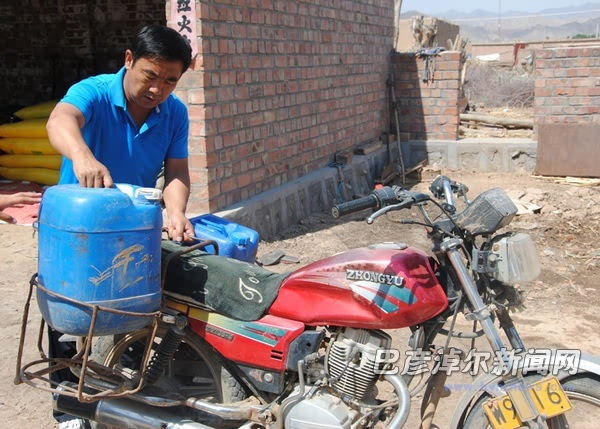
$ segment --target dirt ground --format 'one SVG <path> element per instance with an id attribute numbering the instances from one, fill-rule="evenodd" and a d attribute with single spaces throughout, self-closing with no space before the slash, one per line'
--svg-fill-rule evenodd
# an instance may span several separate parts
<path id="1" fill-rule="evenodd" d="M 600 273 L 600 187 L 539 178 L 526 175 L 441 172 L 469 186 L 471 200 L 483 190 L 502 186 L 515 199 L 538 206 L 540 212 L 521 215 L 514 220 L 511 229 L 527 232 L 534 237 L 542 265 L 542 273 L 536 281 L 522 286 L 527 294 L 526 310 L 514 315 L 515 322 L 527 347 L 538 346 L 579 349 L 600 356 L 600 343 L 598 339 L 600 292 L 597 279 Z M 13 384 L 20 324 L 30 276 L 36 271 L 37 244 L 30 227 L 0 225 L 0 303 L 3 310 L 0 319 L 0 418 L 4 427 L 53 428 L 50 394 L 26 386 Z M 277 248 L 283 249 L 286 254 L 298 258 L 303 265 L 351 248 L 384 241 L 399 241 L 428 251 L 429 245 L 422 227 L 402 225 L 393 222 L 394 218 L 379 218 L 371 227 L 364 222 L 364 216 L 358 214 L 336 221 L 328 214 L 318 214 L 304 220 L 280 235 L 277 241 L 260 243 L 259 257 Z M 436 422 L 441 429 L 446 427 L 460 395 L 454 394 L 442 400 Z M 35 336 L 39 322 L 39 314 L 34 302 L 25 359 L 36 359 Z M 437 171 L 425 171 L 421 182 L 411 185 L 413 189 L 426 190 Z M 414 402 L 408 427 L 415 427 L 419 406 L 418 395 Z M 398 348 L 406 347 L 406 333 L 398 332 L 394 334 Z M 297 265 L 280 264 L 270 267 L 278 272 L 295 270 Z M 403 216 L 412 216 L 408 211 Z"/>

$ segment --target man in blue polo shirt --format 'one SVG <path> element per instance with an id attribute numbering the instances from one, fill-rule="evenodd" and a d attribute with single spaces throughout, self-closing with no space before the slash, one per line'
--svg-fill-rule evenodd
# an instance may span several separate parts
<path id="1" fill-rule="evenodd" d="M 185 216 L 190 187 L 187 144 L 189 124 L 186 106 L 172 93 L 178 81 L 191 63 L 191 49 L 186 40 L 171 28 L 153 25 L 140 30 L 131 49 L 125 52 L 125 65 L 117 74 L 92 77 L 75 84 L 52 112 L 47 124 L 48 135 L 52 144 L 64 157 L 59 183 L 78 183 L 84 187 L 111 187 L 114 181 L 153 188 L 164 161 L 165 183 L 163 196 L 168 217 L 167 225 L 170 237 L 177 241 L 188 241 L 193 235 L 193 227 Z"/>
<path id="2" fill-rule="evenodd" d="M 185 215 L 190 187 L 187 144 L 189 122 L 185 105 L 172 94 L 178 81 L 191 63 L 191 49 L 187 41 L 174 30 L 167 27 L 153 25 L 142 28 L 138 33 L 131 48 L 125 52 L 125 65 L 117 74 L 92 77 L 75 84 L 52 112 L 47 124 L 48 135 L 52 145 L 64 156 L 59 183 L 78 183 L 84 187 L 111 187 L 115 183 L 125 183 L 153 188 L 164 162 L 165 178 L 163 197 L 168 216 L 167 226 L 170 237 L 177 241 L 189 241 L 193 236 L 193 227 Z M 49 328 L 49 358 L 71 357 L 76 352 L 72 341 L 60 342 L 61 333 Z M 87 422 L 55 411 L 60 429 L 87 428 Z M 68 369 L 52 373 L 50 377 L 56 384 L 72 377 Z"/>

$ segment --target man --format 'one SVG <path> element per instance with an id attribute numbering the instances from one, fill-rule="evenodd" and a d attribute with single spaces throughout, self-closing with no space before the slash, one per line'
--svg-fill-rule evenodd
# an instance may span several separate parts
<path id="1" fill-rule="evenodd" d="M 193 227 L 185 215 L 190 187 L 187 145 L 189 122 L 185 105 L 172 94 L 180 78 L 191 64 L 191 49 L 187 41 L 174 30 L 167 27 L 152 25 L 143 28 L 138 32 L 132 47 L 125 52 L 125 65 L 118 73 L 88 78 L 72 86 L 50 116 L 47 126 L 50 142 L 64 156 L 58 184 L 78 183 L 83 187 L 111 187 L 115 183 L 125 183 L 153 188 L 164 162 L 165 182 L 163 196 L 168 218 L 167 223 L 169 238 L 178 241 L 189 241 L 193 236 Z M 71 357 L 75 352 L 73 342 L 59 342 L 60 333 L 49 329 L 49 357 Z M 60 428 L 85 428 L 83 420 L 59 413 L 54 413 Z M 50 378 L 59 383 L 71 377 L 67 370 L 53 373 Z"/>
<path id="2" fill-rule="evenodd" d="M 153 188 L 164 161 L 165 183 L 163 196 L 168 217 L 167 225 L 170 238 L 179 241 L 188 241 L 193 235 L 193 227 L 184 215 L 189 195 L 190 183 L 187 159 L 187 141 L 189 125 L 186 106 L 172 94 L 178 81 L 191 63 L 191 49 L 186 40 L 171 28 L 153 25 L 142 28 L 137 35 L 133 46 L 125 52 L 125 65 L 117 74 L 92 77 L 75 84 L 52 112 L 47 124 L 48 135 L 53 146 L 64 156 L 59 183 L 78 183 L 84 187 L 110 187 L 116 182 Z"/>

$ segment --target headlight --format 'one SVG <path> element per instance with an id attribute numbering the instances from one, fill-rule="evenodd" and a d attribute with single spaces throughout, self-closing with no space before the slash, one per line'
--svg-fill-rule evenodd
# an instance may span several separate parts
<path id="1" fill-rule="evenodd" d="M 506 284 L 512 285 L 518 283 L 530 281 L 536 278 L 541 273 L 540 265 L 535 246 L 532 239 L 528 234 L 520 233 L 512 233 L 510 234 L 497 237 L 493 240 L 492 247 L 491 258 L 497 258 L 497 263 L 498 271 L 492 274 L 494 278 Z"/>

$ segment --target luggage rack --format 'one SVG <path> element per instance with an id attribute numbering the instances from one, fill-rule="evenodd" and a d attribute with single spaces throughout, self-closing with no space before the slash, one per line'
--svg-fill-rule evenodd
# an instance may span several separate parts
<path id="1" fill-rule="evenodd" d="M 117 398 L 138 393 L 145 386 L 145 377 L 158 327 L 163 310 L 146 313 L 126 311 L 92 304 L 71 298 L 50 290 L 40 284 L 36 272 L 30 280 L 28 296 L 24 307 L 17 360 L 15 383 L 17 385 L 24 383 L 36 388 L 53 393 L 77 398 L 81 402 L 92 402 L 107 398 Z M 60 300 L 93 310 L 87 336 L 83 338 L 83 347 L 71 358 L 49 358 L 43 348 L 44 333 L 47 322 L 42 318 L 38 333 L 37 348 L 41 358 L 22 365 L 24 347 L 31 300 L 34 288 Z M 131 372 L 123 369 L 108 367 L 89 359 L 98 315 L 101 311 L 129 317 L 151 318 L 149 333 L 142 358 L 139 375 L 133 378 Z M 212 245 L 218 255 L 218 244 L 212 240 L 206 240 L 167 255 L 162 262 L 161 273 L 161 291 L 163 291 L 168 265 L 171 260 L 184 254 Z M 48 375 L 67 368 L 80 378 L 76 388 L 50 380 Z M 86 382 L 98 391 L 97 393 L 90 393 L 86 386 Z M 33 369 L 43 365 L 41 369 Z M 139 377 L 139 381 L 134 380 Z"/>

